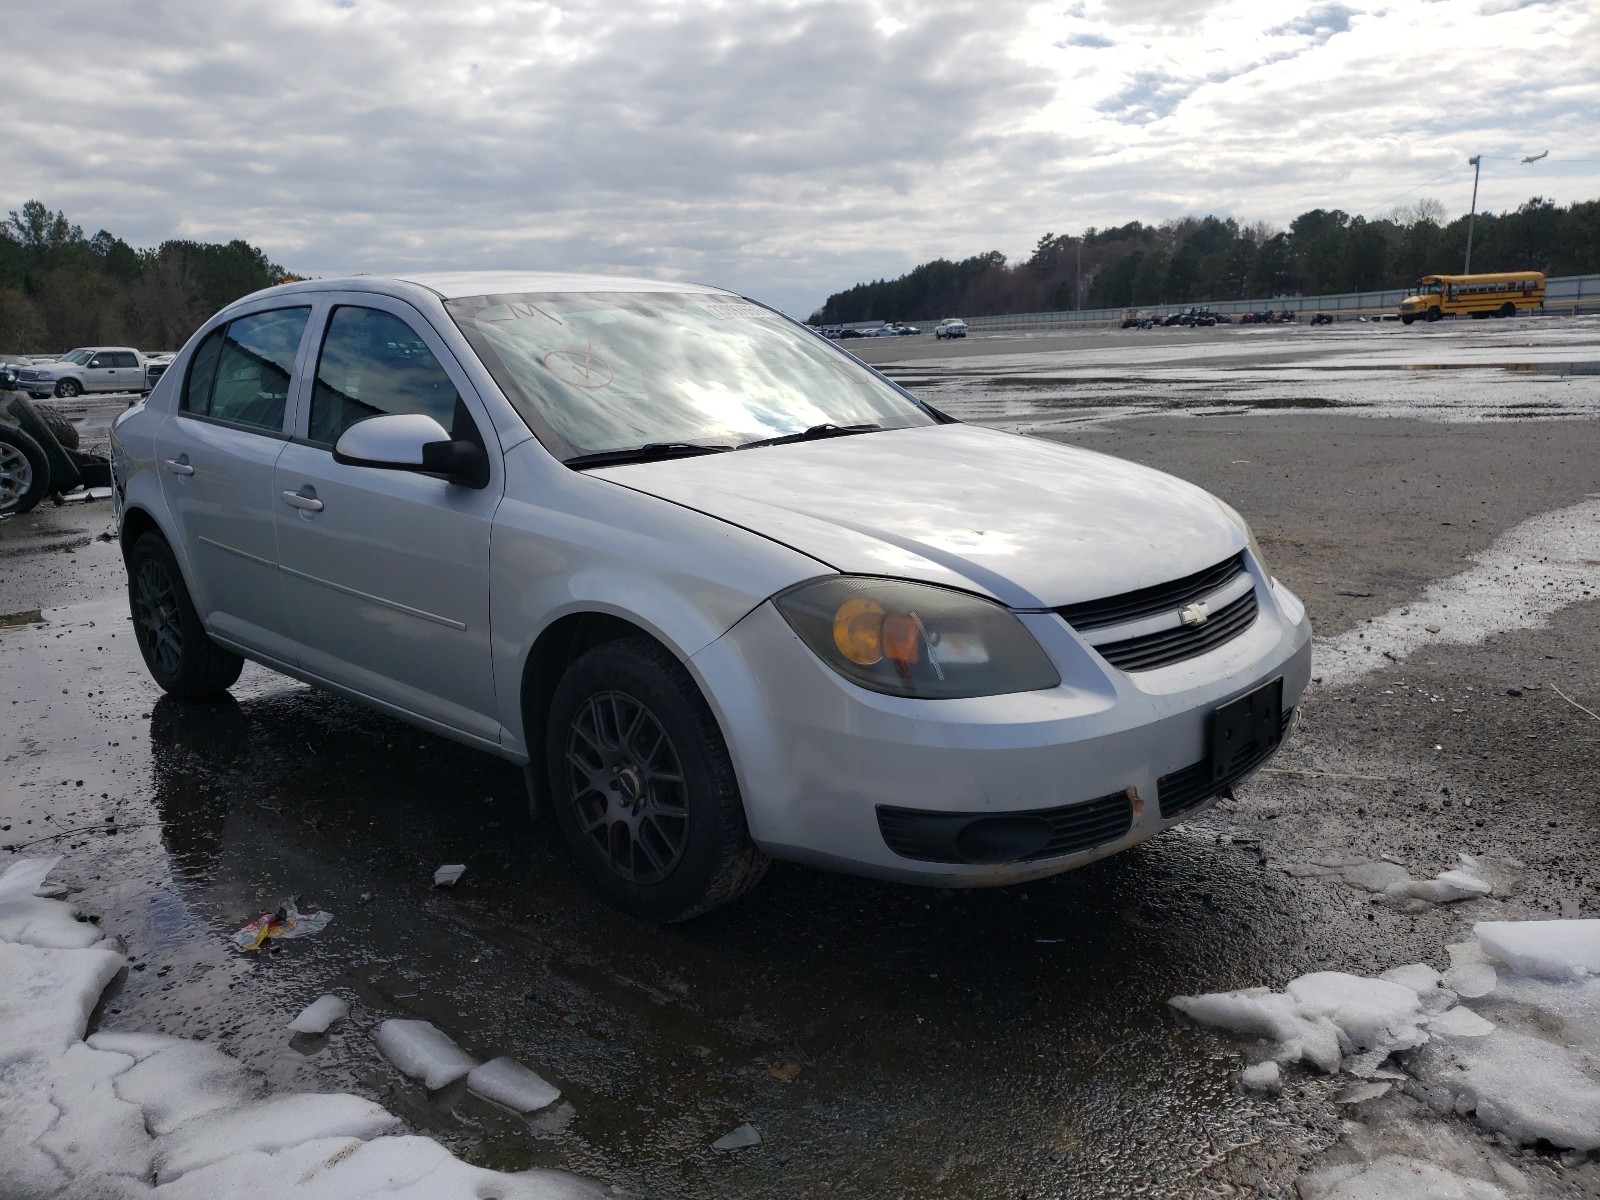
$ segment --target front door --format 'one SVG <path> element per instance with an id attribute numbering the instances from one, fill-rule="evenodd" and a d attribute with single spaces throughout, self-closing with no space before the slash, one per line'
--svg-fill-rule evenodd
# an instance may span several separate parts
<path id="1" fill-rule="evenodd" d="M 193 355 L 179 405 L 159 427 L 156 443 L 163 494 L 181 540 L 180 555 L 188 562 L 191 593 L 203 621 L 218 635 L 292 665 L 292 645 L 282 632 L 282 609 L 278 576 L 273 469 L 286 443 L 287 396 L 311 308 L 293 306 L 243 316 L 209 333 Z"/>
<path id="2" fill-rule="evenodd" d="M 476 489 L 410 471 L 340 465 L 331 452 L 343 430 L 363 418 L 390 413 L 425 413 L 457 437 L 494 436 L 464 375 L 425 320 L 405 303 L 362 294 L 346 303 L 333 296 L 314 380 L 297 423 L 297 435 L 277 460 L 273 485 L 286 627 L 297 644 L 300 665 L 319 677 L 455 730 L 495 743 L 499 733 L 490 645 L 488 576 L 491 521 L 504 488 L 498 443 L 489 441 L 492 478 L 488 488 Z"/>

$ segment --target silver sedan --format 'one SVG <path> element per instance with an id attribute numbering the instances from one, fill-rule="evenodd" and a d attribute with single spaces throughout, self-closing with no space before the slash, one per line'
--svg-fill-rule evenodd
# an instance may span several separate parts
<path id="1" fill-rule="evenodd" d="M 154 681 L 176 696 L 201 697 L 230 687 L 246 658 L 526 766 L 530 789 L 604 894 L 628 911 L 655 920 L 687 919 L 744 893 L 774 857 L 926 885 L 983 886 L 1047 876 L 1125 849 L 1200 811 L 1277 750 L 1309 675 L 1310 633 L 1301 603 L 1271 576 L 1243 520 L 1224 503 L 1185 482 L 1114 458 L 956 422 L 766 306 L 708 287 L 597 277 L 480 273 L 298 282 L 247 297 L 214 316 L 187 343 L 146 400 L 119 416 L 112 431 L 116 500 L 137 640 Z"/>

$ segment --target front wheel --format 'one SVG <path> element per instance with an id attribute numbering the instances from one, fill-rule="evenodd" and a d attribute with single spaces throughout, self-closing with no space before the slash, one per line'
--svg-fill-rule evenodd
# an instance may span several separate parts
<path id="1" fill-rule="evenodd" d="M 158 533 L 151 532 L 141 536 L 127 556 L 130 609 L 137 643 L 151 676 L 162 689 L 180 700 L 213 697 L 225 692 L 240 677 L 244 659 L 217 645 L 208 636 L 190 598 L 172 550 Z"/>
<path id="2" fill-rule="evenodd" d="M 1408 326 L 1414 322 L 1415 318 L 1412 314 L 1404 314 L 1400 317 L 1402 324 Z"/>
<path id="3" fill-rule="evenodd" d="M 763 875 L 768 861 L 751 840 L 733 767 L 717 723 L 693 679 L 667 650 L 648 636 L 638 636 L 600 645 L 579 657 L 562 678 L 552 699 L 545 742 L 550 797 L 565 839 L 587 874 L 610 901 L 632 915 L 659 922 L 683 921 L 732 901 L 750 889 Z"/>
<path id="4" fill-rule="evenodd" d="M 1437 308 L 1430 308 L 1427 313 L 1426 320 L 1431 323 L 1440 320 L 1442 315 L 1441 311 Z"/>
<path id="5" fill-rule="evenodd" d="M 81 392 L 80 386 L 75 380 L 67 379 L 59 382 L 56 387 L 54 393 L 56 397 L 67 399 L 76 398 Z"/>
<path id="6" fill-rule="evenodd" d="M 1515 305 L 1510 302 L 1505 302 L 1498 311 L 1497 315 L 1503 318 L 1511 317 L 1515 315 L 1516 311 Z"/>
<path id="7" fill-rule="evenodd" d="M 9 426 L 0 426 L 0 513 L 21 514 L 32 510 L 48 492 L 50 479 L 49 460 L 36 440 L 19 429 Z"/>

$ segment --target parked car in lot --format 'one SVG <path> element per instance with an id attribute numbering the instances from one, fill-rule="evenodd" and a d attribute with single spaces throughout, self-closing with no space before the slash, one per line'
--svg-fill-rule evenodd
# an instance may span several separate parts
<path id="1" fill-rule="evenodd" d="M 842 327 L 838 333 L 837 340 L 847 340 L 863 338 L 872 336 L 871 332 L 849 327 Z"/>
<path id="2" fill-rule="evenodd" d="M 1309 323 L 1312 325 L 1332 325 L 1335 321 L 1331 314 L 1324 312 L 1319 312 L 1314 314 Z"/>
<path id="3" fill-rule="evenodd" d="M 85 347 L 72 350 L 53 361 L 35 362 L 17 372 L 17 383 L 36 400 L 51 397 L 72 398 L 84 393 L 97 392 L 143 393 L 148 391 L 145 360 L 140 352 L 126 347 Z"/>
<path id="4" fill-rule="evenodd" d="M 934 331 L 936 340 L 943 339 L 965 338 L 969 329 L 966 323 L 959 319 L 952 318 L 941 321 Z"/>
<path id="5" fill-rule="evenodd" d="M 1128 461 L 955 421 L 770 309 L 700 285 L 504 272 L 302 281 L 246 296 L 203 324 L 147 399 L 117 416 L 112 432 L 116 506 L 136 639 L 155 682 L 177 697 L 213 696 L 235 682 L 245 657 L 526 767 L 530 787 L 598 887 L 624 910 L 656 920 L 683 920 L 735 898 L 756 882 L 770 857 L 933 886 L 986 886 L 1047 876 L 1126 849 L 1197 813 L 1275 753 L 1310 675 L 1310 633 L 1302 604 L 1271 575 L 1242 517 L 1202 489 Z"/>

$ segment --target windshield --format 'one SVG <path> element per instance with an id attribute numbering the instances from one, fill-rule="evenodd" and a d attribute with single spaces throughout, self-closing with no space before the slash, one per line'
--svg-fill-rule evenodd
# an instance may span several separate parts
<path id="1" fill-rule="evenodd" d="M 1438 295 L 1442 293 L 1442 286 L 1438 281 L 1421 282 L 1416 290 L 1416 294 L 1421 295 Z"/>
<path id="2" fill-rule="evenodd" d="M 58 361 L 80 365 L 86 364 L 91 356 L 91 350 L 81 348 L 72 350 L 67 354 L 62 356 Z"/>
<path id="3" fill-rule="evenodd" d="M 667 442 L 734 447 L 827 425 L 897 428 L 936 424 L 935 417 L 844 352 L 761 306 L 720 294 L 640 293 L 551 293 L 472 297 L 445 302 L 451 316 L 500 385 L 551 452 L 562 458 Z"/>

